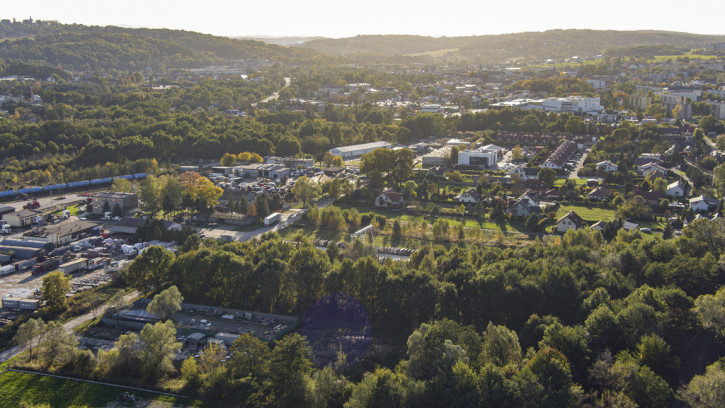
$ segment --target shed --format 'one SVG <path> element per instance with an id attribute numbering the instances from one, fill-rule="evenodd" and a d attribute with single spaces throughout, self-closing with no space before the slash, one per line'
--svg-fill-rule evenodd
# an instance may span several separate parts
<path id="1" fill-rule="evenodd" d="M 202 333 L 196 332 L 187 336 L 186 341 L 186 342 L 190 347 L 197 348 L 200 346 L 204 345 L 206 341 L 206 335 Z"/>

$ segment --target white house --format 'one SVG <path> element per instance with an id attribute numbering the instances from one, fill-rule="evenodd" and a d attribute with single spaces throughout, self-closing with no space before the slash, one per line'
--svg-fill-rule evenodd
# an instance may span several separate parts
<path id="1" fill-rule="evenodd" d="M 647 177 L 651 173 L 656 173 L 657 176 L 666 177 L 667 173 L 667 169 L 660 165 L 653 162 L 652 162 L 639 166 L 638 169 L 641 175 Z"/>
<path id="2" fill-rule="evenodd" d="M 685 197 L 687 193 L 688 185 L 680 180 L 672 183 L 667 186 L 666 195 L 673 197 Z"/>
<path id="3" fill-rule="evenodd" d="M 690 208 L 695 212 L 703 212 L 716 211 L 720 204 L 718 200 L 702 195 L 701 196 L 692 198 L 689 200 L 690 204 Z"/>
<path id="4" fill-rule="evenodd" d="M 526 217 L 531 214 L 540 214 L 541 212 L 539 205 L 532 205 L 531 201 L 530 201 L 525 198 L 521 198 L 509 207 L 508 211 L 511 215 L 521 217 Z"/>
<path id="5" fill-rule="evenodd" d="M 462 193 L 455 198 L 456 202 L 467 204 L 475 204 L 481 201 L 482 198 L 475 188 L 472 188 L 467 191 Z"/>
<path id="6" fill-rule="evenodd" d="M 581 229 L 585 225 L 583 220 L 579 215 L 572 211 L 567 214 L 558 220 L 555 225 L 556 229 L 559 233 L 563 233 L 570 229 L 575 230 Z"/>
<path id="7" fill-rule="evenodd" d="M 612 162 L 608 160 L 597 163 L 596 167 L 598 171 L 603 171 L 608 173 L 612 172 L 616 172 L 618 170 L 618 166 Z"/>
<path id="8" fill-rule="evenodd" d="M 380 207 L 401 208 L 404 204 L 403 194 L 395 191 L 391 189 L 387 189 L 380 194 L 375 200 L 375 206 Z"/>

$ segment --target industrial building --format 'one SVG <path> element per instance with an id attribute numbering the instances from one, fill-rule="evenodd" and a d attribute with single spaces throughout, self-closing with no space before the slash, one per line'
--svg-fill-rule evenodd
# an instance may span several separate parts
<path id="1" fill-rule="evenodd" d="M 483 146 L 475 150 L 466 150 L 458 152 L 458 165 L 473 166 L 485 167 L 490 169 L 494 169 L 497 167 L 498 157 L 503 148 L 490 144 L 489 145 Z"/>
<path id="2" fill-rule="evenodd" d="M 453 146 L 444 146 L 444 147 L 434 150 L 422 156 L 422 164 L 425 166 L 444 166 L 448 164 L 450 160 L 451 151 Z"/>
<path id="3" fill-rule="evenodd" d="M 244 177 L 277 179 L 283 179 L 289 177 L 290 170 L 286 165 L 280 164 L 256 163 L 253 164 L 238 166 L 237 169 L 238 174 Z"/>
<path id="4" fill-rule="evenodd" d="M 93 214 L 103 214 L 104 210 L 103 208 L 105 203 L 108 203 L 108 209 L 105 211 L 112 211 L 116 204 L 120 207 L 124 214 L 132 213 L 137 211 L 139 206 L 138 201 L 138 195 L 131 193 L 102 192 L 95 194 L 92 198 Z"/>
<path id="5" fill-rule="evenodd" d="M 29 231 L 23 235 L 23 241 L 35 241 L 52 243 L 56 245 L 62 245 L 91 235 L 95 232 L 99 232 L 100 223 L 81 220 L 70 220 L 60 224 L 42 227 Z"/>
<path id="6" fill-rule="evenodd" d="M 390 149 L 393 146 L 389 143 L 384 141 L 378 141 L 380 142 L 375 142 L 363 144 L 347 146 L 343 146 L 331 149 L 328 151 L 333 155 L 339 156 L 345 159 L 361 156 L 374 150 L 380 148 Z"/>
<path id="7" fill-rule="evenodd" d="M 24 227 L 32 225 L 36 221 L 36 217 L 42 217 L 42 211 L 28 209 L 24 209 L 19 211 L 15 212 L 8 213 L 3 215 L 3 220 L 7 223 L 13 227 Z"/>

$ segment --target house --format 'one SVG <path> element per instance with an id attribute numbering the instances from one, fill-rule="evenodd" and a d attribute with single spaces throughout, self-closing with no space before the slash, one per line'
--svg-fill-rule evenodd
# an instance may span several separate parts
<path id="1" fill-rule="evenodd" d="M 32 225 L 36 221 L 36 217 L 42 217 L 42 212 L 37 210 L 28 209 L 24 209 L 19 211 L 3 215 L 3 220 L 11 226 L 14 227 L 23 227 Z"/>
<path id="2" fill-rule="evenodd" d="M 122 211 L 124 215 L 138 211 L 139 203 L 137 194 L 131 193 L 105 192 L 101 192 L 92 196 L 92 214 L 102 214 L 106 211 L 113 211 L 113 210 L 117 204 Z"/>
<path id="3" fill-rule="evenodd" d="M 475 204 L 481 201 L 482 197 L 475 188 L 471 188 L 465 192 L 461 193 L 460 195 L 455 198 L 456 202 L 468 204 Z"/>
<path id="4" fill-rule="evenodd" d="M 688 189 L 688 185 L 681 180 L 672 183 L 667 186 L 666 195 L 673 197 L 686 197 Z"/>
<path id="5" fill-rule="evenodd" d="M 385 189 L 375 200 L 375 206 L 379 207 L 396 208 L 402 208 L 404 204 L 403 194 L 395 191 L 391 189 Z"/>
<path id="6" fill-rule="evenodd" d="M 518 199 L 518 201 L 523 200 L 527 201 L 531 206 L 539 206 L 539 199 L 532 193 L 528 191 L 527 192 L 521 195 Z"/>
<path id="7" fill-rule="evenodd" d="M 558 189 L 550 189 L 542 194 L 541 197 L 546 200 L 553 201 L 560 201 L 562 198 L 562 194 L 560 190 Z"/>
<path id="8" fill-rule="evenodd" d="M 510 173 L 518 175 L 521 180 L 532 180 L 538 179 L 538 175 L 540 168 L 532 167 L 525 167 L 521 165 L 514 168 Z"/>
<path id="9" fill-rule="evenodd" d="M 577 144 L 573 141 L 567 140 L 562 143 L 544 162 L 541 167 L 556 169 L 561 169 L 569 158 L 576 152 L 577 148 Z"/>
<path id="10" fill-rule="evenodd" d="M 522 217 L 526 217 L 532 214 L 541 214 L 541 210 L 538 204 L 532 206 L 532 202 L 527 199 L 522 197 L 509 207 L 510 208 L 506 211 L 513 216 Z"/>
<path id="11" fill-rule="evenodd" d="M 521 184 L 524 188 L 524 189 L 528 190 L 532 193 L 537 194 L 541 194 L 551 189 L 547 185 L 540 180 L 536 179 L 537 180 L 524 180 Z"/>
<path id="12" fill-rule="evenodd" d="M 608 188 L 598 187 L 596 187 L 588 193 L 588 197 L 593 200 L 602 201 L 611 197 L 612 193 Z"/>
<path id="13" fill-rule="evenodd" d="M 601 232 L 602 232 L 605 230 L 607 223 L 604 221 L 600 221 L 589 227 L 593 230 L 597 230 Z"/>
<path id="14" fill-rule="evenodd" d="M 622 225 L 622 227 L 624 230 L 629 232 L 630 231 L 636 230 L 638 228 L 638 224 L 628 221 L 624 221 Z"/>
<path id="15" fill-rule="evenodd" d="M 575 231 L 582 228 L 585 225 L 583 219 L 579 215 L 572 211 L 562 217 L 555 223 L 556 231 L 560 233 L 563 233 L 570 229 Z"/>
<path id="16" fill-rule="evenodd" d="M 664 178 L 667 176 L 667 169 L 660 165 L 655 162 L 650 162 L 645 164 L 638 166 L 638 170 L 641 175 L 645 177 L 652 173 L 655 173 L 655 175 Z"/>
<path id="17" fill-rule="evenodd" d="M 653 190 L 647 191 L 640 190 L 635 188 L 634 195 L 639 196 L 643 198 L 647 203 L 647 204 L 651 206 L 655 206 L 659 205 L 660 200 L 663 198 L 663 194 L 661 192 Z"/>
<path id="18" fill-rule="evenodd" d="M 703 195 L 698 196 L 700 197 L 694 197 L 689 200 L 690 204 L 690 208 L 695 212 L 705 212 L 714 211 L 718 209 L 721 203 L 717 200 Z"/>
<path id="19" fill-rule="evenodd" d="M 618 171 L 618 166 L 612 162 L 608 160 L 597 163 L 597 166 L 596 164 L 597 171 L 601 171 L 609 173 Z"/>

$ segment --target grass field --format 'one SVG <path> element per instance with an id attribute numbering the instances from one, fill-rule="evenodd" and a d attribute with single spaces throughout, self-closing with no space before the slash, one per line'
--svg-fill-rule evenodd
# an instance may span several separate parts
<path id="1" fill-rule="evenodd" d="M 593 206 L 577 205 L 562 205 L 557 212 L 557 219 L 567 214 L 568 212 L 573 211 L 589 224 L 592 224 L 599 221 L 610 221 L 616 219 L 616 210 L 612 209 L 604 209 Z M 653 229 L 664 229 L 664 223 L 659 221 L 648 221 L 644 222 L 636 222 L 640 228 L 645 227 Z"/>
<path id="2" fill-rule="evenodd" d="M 16 407 L 23 401 L 34 404 L 48 404 L 54 408 L 77 407 L 104 407 L 109 403 L 114 401 L 119 394 L 128 390 L 121 387 L 93 384 L 80 381 L 63 379 L 32 374 L 7 371 L 0 373 L 0 407 Z M 144 399 L 168 403 L 169 408 L 173 403 L 178 406 L 199 407 L 206 407 L 202 402 L 189 399 L 170 397 L 148 392 L 129 391 L 133 394 Z"/>
<path id="3" fill-rule="evenodd" d="M 587 180 L 586 178 L 575 178 L 571 179 L 565 178 L 557 178 L 554 182 L 553 186 L 557 188 L 558 188 L 562 186 L 569 180 L 574 180 L 575 183 L 577 187 L 579 187 L 586 184 Z"/>

